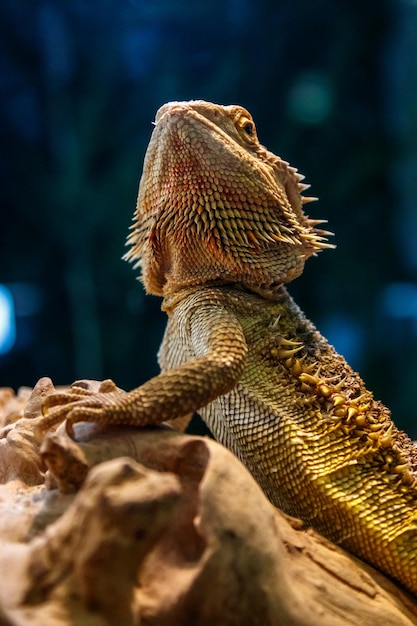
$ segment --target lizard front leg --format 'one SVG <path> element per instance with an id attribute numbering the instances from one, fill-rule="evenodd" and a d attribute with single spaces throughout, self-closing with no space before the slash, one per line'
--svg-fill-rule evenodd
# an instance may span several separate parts
<path id="1" fill-rule="evenodd" d="M 211 310 L 198 311 L 189 317 L 191 343 L 196 357 L 181 365 L 158 375 L 130 392 L 115 391 L 115 386 L 102 389 L 100 393 L 92 393 L 74 385 L 69 391 L 56 393 L 47 397 L 43 406 L 44 418 L 40 427 L 43 432 L 66 419 L 67 432 L 71 435 L 73 424 L 80 421 L 87 421 L 105 424 L 118 424 L 143 426 L 177 418 L 193 412 L 206 405 L 217 397 L 226 393 L 232 389 L 240 377 L 244 368 L 247 351 L 247 345 L 241 326 L 233 314 L 219 307 L 207 308 Z"/>

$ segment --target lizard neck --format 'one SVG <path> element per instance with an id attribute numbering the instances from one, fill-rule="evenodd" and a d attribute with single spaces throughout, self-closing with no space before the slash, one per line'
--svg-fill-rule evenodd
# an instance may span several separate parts
<path id="1" fill-rule="evenodd" d="M 271 302 L 277 302 L 281 301 L 283 297 L 291 299 L 283 284 L 277 284 L 263 288 L 261 284 L 259 287 L 250 288 L 243 284 L 234 282 L 218 281 L 210 281 L 203 285 L 199 284 L 186 286 L 173 290 L 166 289 L 161 307 L 162 310 L 168 314 L 172 312 L 178 304 L 193 293 L 198 293 L 203 289 L 222 289 L 238 293 L 251 294 Z"/>

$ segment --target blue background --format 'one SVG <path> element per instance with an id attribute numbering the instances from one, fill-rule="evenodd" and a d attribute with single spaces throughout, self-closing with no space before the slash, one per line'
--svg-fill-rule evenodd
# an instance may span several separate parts
<path id="1" fill-rule="evenodd" d="M 315 0 L 240 0 L 188 2 L 184 0 L 2 0 L 0 7 L 0 179 L 2 199 L 0 238 L 0 282 L 12 305 L 9 332 L 3 319 L 3 347 L 0 351 L 0 386 L 33 385 L 40 376 L 50 375 L 56 384 L 70 383 L 77 378 L 113 378 L 120 387 L 132 388 L 158 372 L 156 354 L 165 322 L 158 297 L 146 297 L 130 266 L 121 260 L 134 207 L 143 158 L 156 109 L 166 101 L 201 98 L 225 104 L 240 103 L 253 113 L 261 142 L 304 172 L 320 202 L 308 207 L 310 216 L 328 218 L 337 248 L 309 261 L 303 276 L 289 286 L 291 292 L 308 315 L 362 375 L 376 396 L 392 407 L 396 421 L 417 437 L 417 3 L 411 0 Z"/>

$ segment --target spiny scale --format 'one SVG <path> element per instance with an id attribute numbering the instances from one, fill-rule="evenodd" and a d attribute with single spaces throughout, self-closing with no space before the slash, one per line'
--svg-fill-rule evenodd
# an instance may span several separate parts
<path id="1" fill-rule="evenodd" d="M 302 207 L 316 198 L 301 195 L 311 186 L 302 182 L 305 178 L 296 169 L 261 146 L 256 138 L 242 138 L 241 155 L 235 155 L 236 143 L 235 136 L 230 138 L 230 151 L 227 143 L 223 146 L 224 158 L 211 154 L 211 145 L 206 145 L 203 154 L 199 148 L 206 121 L 209 129 L 210 111 L 201 100 L 196 103 L 173 103 L 172 107 L 164 105 L 163 112 L 157 116 L 157 122 L 145 159 L 143 179 L 147 182 L 140 186 L 137 208 L 135 213 L 133 230 L 127 242 L 131 249 L 124 257 L 128 260 L 140 259 L 145 283 L 152 292 L 160 293 L 160 286 L 167 278 L 155 275 L 156 265 L 151 270 L 147 263 L 150 240 L 155 248 L 161 240 L 178 239 L 178 225 L 182 223 L 184 231 L 183 244 L 194 246 L 192 233 L 211 242 L 212 261 L 205 259 L 205 266 L 220 264 L 222 276 L 231 258 L 240 265 L 242 273 L 249 278 L 255 265 L 259 270 L 253 281 L 266 287 L 270 282 L 274 285 L 291 280 L 301 271 L 306 258 L 324 249 L 335 247 L 326 241 L 331 232 L 315 228 L 322 220 L 312 220 L 303 214 Z M 250 115 L 239 107 L 217 107 L 219 114 L 238 121 L 240 115 Z M 253 166 L 244 150 L 252 150 L 252 159 L 270 168 L 270 177 L 266 181 Z M 161 148 L 172 144 L 172 155 L 164 157 Z M 147 218 L 152 214 L 158 222 L 158 237 L 154 238 L 155 223 Z M 247 168 L 247 172 L 239 173 L 241 163 Z M 187 122 L 193 130 L 186 136 Z M 282 243 L 288 247 L 283 255 Z M 213 141 L 213 149 L 217 151 L 217 145 Z M 162 172 L 161 157 L 165 165 Z"/>

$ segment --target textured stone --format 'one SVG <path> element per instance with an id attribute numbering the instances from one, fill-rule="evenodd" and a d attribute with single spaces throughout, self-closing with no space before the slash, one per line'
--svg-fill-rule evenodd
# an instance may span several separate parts
<path id="1" fill-rule="evenodd" d="M 410 626 L 417 623 L 417 602 L 384 576 L 273 507 L 249 473 L 231 453 L 212 440 L 180 434 L 166 427 L 137 429 L 126 427 L 103 428 L 89 424 L 76 424 L 74 441 L 61 428 L 47 436 L 40 449 L 35 436 L 37 417 L 15 421 L 13 431 L 8 428 L 1 454 L 11 448 L 10 437 L 27 439 L 32 428 L 31 464 L 37 455 L 35 476 L 41 476 L 43 484 L 37 485 L 20 474 L 26 448 L 7 457 L 19 477 L 0 484 L 0 573 L 0 624 L 17 625 L 146 625 L 150 626 L 207 625 L 235 626 L 348 625 L 360 622 L 369 626 Z M 35 405 L 40 387 L 35 388 L 31 402 Z"/>

